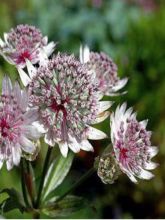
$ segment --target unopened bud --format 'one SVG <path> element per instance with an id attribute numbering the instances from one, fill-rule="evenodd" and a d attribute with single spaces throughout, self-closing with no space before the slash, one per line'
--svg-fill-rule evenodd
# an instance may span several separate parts
<path id="1" fill-rule="evenodd" d="M 101 179 L 103 183 L 108 184 L 113 184 L 116 179 L 118 179 L 118 177 L 121 173 L 120 167 L 118 165 L 111 149 L 110 150 L 110 146 L 108 146 L 100 157 L 97 157 L 95 161 L 95 166 L 97 169 L 97 173 L 98 175 Z"/>

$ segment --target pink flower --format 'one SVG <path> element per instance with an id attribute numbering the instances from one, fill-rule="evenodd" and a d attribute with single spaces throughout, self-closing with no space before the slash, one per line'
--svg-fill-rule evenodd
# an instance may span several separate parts
<path id="1" fill-rule="evenodd" d="M 151 132 L 146 130 L 147 120 L 138 122 L 136 118 L 136 114 L 133 112 L 132 108 L 126 109 L 126 102 L 122 105 L 117 107 L 116 111 L 111 116 L 111 139 L 113 146 L 116 159 L 121 169 L 133 182 L 137 183 L 136 177 L 143 179 L 151 179 L 154 175 L 150 172 L 146 170 L 151 170 L 156 168 L 158 164 L 151 162 L 151 158 L 157 154 L 158 150 L 156 147 L 151 146 L 150 137 L 151 139 Z"/>
<path id="2" fill-rule="evenodd" d="M 99 89 L 103 94 L 104 95 L 111 96 L 120 95 L 117 93 L 115 93 L 119 90 L 123 88 L 126 84 L 128 80 L 127 78 L 121 79 L 119 77 L 117 71 L 117 67 L 116 65 L 110 57 L 104 53 L 103 52 L 99 53 L 94 52 L 90 52 L 88 47 L 86 45 L 83 49 L 82 45 L 80 48 L 80 59 L 81 63 L 86 63 L 88 67 L 88 70 L 94 74 L 95 76 L 96 83 L 98 83 L 98 87 Z"/>
<path id="3" fill-rule="evenodd" d="M 35 28 L 34 26 L 26 25 L 19 25 L 15 28 L 10 30 L 10 32 L 4 34 L 4 42 L 1 38 L 0 41 L 0 52 L 3 57 L 10 63 L 20 68 L 24 68 L 26 66 L 26 62 L 27 60 L 31 62 L 33 64 L 35 64 L 39 62 L 42 54 L 40 53 L 44 53 L 48 56 L 49 56 L 51 55 L 53 51 L 55 46 L 54 42 L 50 42 L 48 45 L 48 39 L 47 37 L 43 37 L 39 29 Z"/>
<path id="4" fill-rule="evenodd" d="M 33 154 L 35 151 L 36 145 L 32 142 L 37 140 L 41 136 L 37 129 L 33 124 L 38 118 L 38 113 L 36 109 L 28 109 L 28 95 L 26 91 L 21 91 L 18 82 L 13 87 L 10 80 L 8 77 L 4 77 L 2 84 L 2 94 L 0 97 L 0 167 L 2 167 L 3 163 L 6 162 L 7 168 L 9 171 L 14 165 L 18 165 L 23 152 Z"/>
<path id="5" fill-rule="evenodd" d="M 101 139 L 107 137 L 104 133 L 94 128 L 90 127 L 91 124 L 98 123 L 108 117 L 109 113 L 110 112 L 104 111 L 109 108 L 112 103 L 108 101 L 99 102 L 98 93 L 96 87 L 93 83 L 92 75 L 88 73 L 86 66 L 82 64 L 71 55 L 59 54 L 48 62 L 47 66 L 40 67 L 37 71 L 35 76 L 29 86 L 29 88 L 32 94 L 30 100 L 33 106 L 38 106 L 40 114 L 40 124 L 43 125 L 45 132 L 45 142 L 52 146 L 54 146 L 57 142 L 62 153 L 66 158 L 69 147 L 74 153 L 79 152 L 81 149 L 92 152 L 93 148 L 86 138 L 93 139 Z"/>

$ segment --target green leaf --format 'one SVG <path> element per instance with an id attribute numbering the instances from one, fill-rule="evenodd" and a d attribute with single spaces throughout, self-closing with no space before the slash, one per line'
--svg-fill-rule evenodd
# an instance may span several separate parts
<path id="1" fill-rule="evenodd" d="M 68 154 L 67 158 L 64 158 L 61 154 L 57 160 L 53 161 L 47 173 L 47 175 L 45 179 L 44 189 L 43 198 L 45 199 L 49 193 L 56 189 L 63 181 L 66 176 L 68 173 L 71 167 L 74 155 L 73 152 L 70 151 Z"/>
<path id="2" fill-rule="evenodd" d="M 59 217 L 66 217 L 71 214 L 75 212 L 80 210 L 81 209 L 85 206 L 85 200 L 82 198 L 77 196 L 73 196 L 71 195 L 64 198 L 64 199 L 56 203 L 56 201 L 58 198 L 57 196 L 53 203 L 53 201 L 49 202 L 42 210 L 42 212 L 50 217 L 56 218 Z"/>
<path id="3" fill-rule="evenodd" d="M 7 212 L 8 212 L 14 209 L 19 209 L 22 213 L 25 209 L 25 206 L 24 208 L 23 203 L 21 197 L 18 192 L 14 189 L 13 188 L 9 189 L 7 188 L 2 190 L 1 189 L 0 194 L 5 193 L 8 195 L 8 198 L 7 198 L 1 202 L 0 207 L 0 209 L 2 213 Z"/>

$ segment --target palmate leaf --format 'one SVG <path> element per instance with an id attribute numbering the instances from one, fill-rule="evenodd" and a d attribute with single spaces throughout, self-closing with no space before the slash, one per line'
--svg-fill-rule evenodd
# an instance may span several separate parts
<path id="1" fill-rule="evenodd" d="M 9 189 L 7 188 L 2 190 L 1 189 L 0 194 L 5 193 L 8 195 L 8 198 L 2 201 L 0 205 L 1 214 L 2 213 L 8 212 L 14 209 L 19 209 L 22 213 L 25 209 L 25 207 L 23 205 L 22 199 L 18 192 L 14 189 L 13 188 Z"/>
<path id="2" fill-rule="evenodd" d="M 71 214 L 77 211 L 78 211 L 84 207 L 85 207 L 85 200 L 83 198 L 76 196 L 70 195 L 68 196 L 67 196 L 62 200 L 56 203 L 56 201 L 58 198 L 57 196 L 54 200 L 53 202 L 53 200 L 49 201 L 49 202 L 42 210 L 43 213 L 48 216 L 53 218 L 66 217 Z"/>
<path id="3" fill-rule="evenodd" d="M 58 159 L 52 162 L 46 176 L 45 181 L 43 195 L 43 199 L 45 199 L 48 195 L 48 194 L 54 190 L 61 184 L 68 173 L 71 167 L 74 155 L 74 153 L 70 151 L 68 154 L 67 158 L 64 158 L 61 154 Z"/>

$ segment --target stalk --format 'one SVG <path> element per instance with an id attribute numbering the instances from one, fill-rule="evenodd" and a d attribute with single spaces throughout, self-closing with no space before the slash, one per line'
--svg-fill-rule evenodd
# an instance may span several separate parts
<path id="1" fill-rule="evenodd" d="M 26 186 L 25 178 L 24 167 L 24 163 L 22 158 L 21 160 L 21 164 L 20 162 L 21 168 L 21 180 L 22 192 L 25 204 L 28 209 L 30 206 L 27 195 Z"/>
<path id="2" fill-rule="evenodd" d="M 44 184 L 45 177 L 47 172 L 50 158 L 52 149 L 52 147 L 48 146 L 48 148 L 44 163 L 42 174 L 40 183 L 38 191 L 37 196 L 36 202 L 34 207 L 37 209 L 40 205 L 42 192 Z"/>

